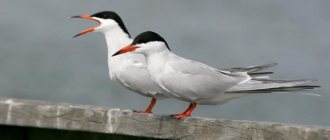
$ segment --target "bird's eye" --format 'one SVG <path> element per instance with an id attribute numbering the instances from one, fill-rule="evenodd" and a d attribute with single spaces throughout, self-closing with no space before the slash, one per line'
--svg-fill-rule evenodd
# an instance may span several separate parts
<path id="1" fill-rule="evenodd" d="M 138 44 L 145 42 L 144 41 L 140 39 L 140 40 L 137 41 Z"/>

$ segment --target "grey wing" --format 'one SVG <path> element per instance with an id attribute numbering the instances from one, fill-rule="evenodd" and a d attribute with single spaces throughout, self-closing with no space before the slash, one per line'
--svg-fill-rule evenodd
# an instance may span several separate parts
<path id="1" fill-rule="evenodd" d="M 221 70 L 233 72 L 247 72 L 249 74 L 253 75 L 257 74 L 255 75 L 264 74 L 271 74 L 274 72 L 259 72 L 261 71 L 275 66 L 279 64 L 276 63 L 270 63 L 268 64 L 260 65 L 245 67 L 236 67 L 234 68 L 220 69 Z"/>
<path id="2" fill-rule="evenodd" d="M 268 64 L 260 65 L 245 67 L 239 67 L 223 69 L 218 69 L 221 71 L 227 71 L 231 73 L 241 72 L 245 72 L 250 76 L 253 78 L 257 78 L 268 79 L 269 77 L 268 75 L 275 73 L 271 71 L 262 71 L 264 70 L 275 66 L 279 64 L 275 63 L 270 63 Z"/>
<path id="3" fill-rule="evenodd" d="M 163 73 L 159 75 L 158 80 L 159 85 L 164 88 L 168 91 L 176 95 L 190 100 L 194 100 L 202 98 L 211 98 L 218 95 L 217 94 L 225 92 L 228 89 L 238 83 L 246 79 L 246 77 L 242 75 L 243 76 L 236 76 L 238 75 L 233 76 L 220 72 L 214 68 L 204 64 L 197 62 L 185 59 L 181 59 L 176 61 L 168 63 Z"/>

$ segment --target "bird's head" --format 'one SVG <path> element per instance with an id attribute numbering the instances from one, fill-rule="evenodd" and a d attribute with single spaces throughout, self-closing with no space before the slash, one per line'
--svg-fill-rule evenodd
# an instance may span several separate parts
<path id="1" fill-rule="evenodd" d="M 146 31 L 138 35 L 131 44 L 121 49 L 114 54 L 112 55 L 114 56 L 130 52 L 140 53 L 145 54 L 153 53 L 165 50 L 170 50 L 170 49 L 167 43 L 161 36 L 154 32 L 150 31 Z"/>
<path id="2" fill-rule="evenodd" d="M 88 33 L 95 32 L 103 32 L 103 33 L 111 31 L 118 27 L 129 36 L 130 36 L 122 20 L 118 14 L 112 11 L 101 11 L 103 12 L 99 12 L 92 15 L 84 15 L 74 16 L 71 18 L 81 18 L 91 20 L 97 22 L 97 26 L 90 28 L 87 29 L 82 31 L 73 37 L 77 37 Z"/>

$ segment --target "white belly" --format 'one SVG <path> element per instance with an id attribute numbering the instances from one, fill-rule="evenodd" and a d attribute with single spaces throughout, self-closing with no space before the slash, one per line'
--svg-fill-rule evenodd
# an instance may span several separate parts
<path id="1" fill-rule="evenodd" d="M 145 65 L 145 60 L 143 55 L 137 54 L 129 53 L 127 54 L 109 58 L 108 62 L 109 70 L 109 74 L 111 79 L 119 82 L 126 87 L 144 96 L 151 97 L 159 98 L 163 98 L 167 95 L 163 93 L 159 86 L 152 81 L 148 72 Z"/>

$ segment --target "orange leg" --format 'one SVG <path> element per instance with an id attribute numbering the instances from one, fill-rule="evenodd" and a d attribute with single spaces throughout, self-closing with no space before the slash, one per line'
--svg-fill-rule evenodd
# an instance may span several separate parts
<path id="1" fill-rule="evenodd" d="M 195 103 L 191 103 L 189 106 L 183 113 L 179 114 L 175 114 L 171 115 L 173 117 L 177 119 L 180 119 L 184 117 L 190 117 L 193 110 L 196 108 L 197 104 Z"/>
<path id="2" fill-rule="evenodd" d="M 152 113 L 152 110 L 155 105 L 157 100 L 154 98 L 152 98 L 151 102 L 148 107 L 147 107 L 145 111 L 135 111 L 133 112 L 144 113 L 148 113 L 146 114 Z"/>

